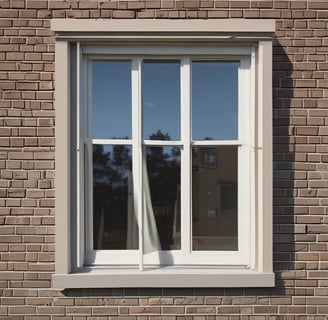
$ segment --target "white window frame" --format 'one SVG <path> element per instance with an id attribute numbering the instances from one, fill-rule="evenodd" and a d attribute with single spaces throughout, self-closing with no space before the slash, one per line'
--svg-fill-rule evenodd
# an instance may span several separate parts
<path id="1" fill-rule="evenodd" d="M 272 42 L 271 35 L 274 31 L 274 24 L 272 20 L 257 21 L 237 20 L 201 21 L 151 21 L 139 20 L 133 21 L 89 20 L 83 22 L 67 19 L 52 20 L 52 28 L 57 32 L 56 51 L 56 147 L 56 271 L 53 277 L 54 287 L 118 287 L 133 286 L 144 287 L 155 286 L 170 287 L 185 286 L 189 287 L 206 286 L 212 287 L 259 286 L 274 286 L 274 276 L 272 269 L 272 126 L 271 118 L 272 101 Z M 190 245 L 174 253 L 175 265 L 171 267 L 144 269 L 144 264 L 156 264 L 156 254 L 143 255 L 142 250 L 94 251 L 84 231 L 90 223 L 86 223 L 84 213 L 91 212 L 91 207 L 85 209 L 84 190 L 76 191 L 78 186 L 88 185 L 88 175 L 84 171 L 85 152 L 92 153 L 92 148 L 83 148 L 95 142 L 112 143 L 111 139 L 104 141 L 81 139 L 81 126 L 88 126 L 82 121 L 90 118 L 86 108 L 88 80 L 85 74 L 88 58 L 128 57 L 132 59 L 135 69 L 140 71 L 140 56 L 173 57 L 182 58 L 181 80 L 181 104 L 188 121 L 181 121 L 181 140 L 177 144 L 187 147 L 182 154 L 182 162 L 190 157 L 190 65 L 187 59 L 198 58 L 240 60 L 239 81 L 239 101 L 247 101 L 243 108 L 239 108 L 239 141 L 197 141 L 192 145 L 238 145 L 238 154 L 248 161 L 242 166 L 238 160 L 238 190 L 250 190 L 246 197 L 239 192 L 238 201 L 250 208 L 243 222 L 238 218 L 238 240 L 242 250 L 235 252 L 191 252 Z M 139 86 L 141 72 L 132 72 L 132 99 L 138 123 L 133 128 L 141 126 Z M 132 140 L 118 141 L 133 145 L 134 152 L 144 145 L 151 145 L 151 141 L 142 141 L 140 134 Z M 190 189 L 190 175 L 187 168 L 182 170 L 182 188 Z M 76 144 L 79 160 L 74 160 L 72 130 L 77 132 Z M 191 212 L 189 198 L 182 194 L 183 212 Z M 182 226 L 183 237 L 190 232 L 190 222 Z M 72 163 L 77 165 L 77 172 L 72 177 Z M 80 106 L 73 113 L 73 104 Z M 136 169 L 141 163 L 140 159 L 136 164 Z M 76 97 L 70 96 L 75 91 Z M 75 128 L 72 124 L 77 119 Z M 201 256 L 202 265 L 198 262 Z M 140 179 L 133 182 L 138 184 Z"/>
<path id="2" fill-rule="evenodd" d="M 92 112 L 87 107 L 91 108 L 90 95 L 90 62 L 96 60 L 122 60 L 122 56 L 115 56 L 119 50 L 123 51 L 124 59 L 132 61 L 132 99 L 133 139 L 120 140 L 116 139 L 93 139 L 87 138 L 80 144 L 79 151 L 86 144 L 89 159 L 88 163 L 84 164 L 84 155 L 80 153 L 81 168 L 88 168 L 85 173 L 91 181 L 92 167 L 91 159 L 92 144 L 131 145 L 133 149 L 134 179 L 134 194 L 137 199 L 141 199 L 142 187 L 140 180 L 142 167 L 140 154 L 143 147 L 152 145 L 163 146 L 176 145 L 181 147 L 181 155 L 182 195 L 181 199 L 182 227 L 182 250 L 163 251 L 145 254 L 141 250 L 93 250 L 92 206 L 91 199 L 86 210 L 76 213 L 86 222 L 87 229 L 79 233 L 77 243 L 82 243 L 82 239 L 86 239 L 86 253 L 81 252 L 80 265 L 97 265 L 138 264 L 141 270 L 146 265 L 163 263 L 167 264 L 173 260 L 172 265 L 196 265 L 201 260 L 204 265 L 238 265 L 245 268 L 250 268 L 250 236 L 251 232 L 249 223 L 251 219 L 250 210 L 250 189 L 248 185 L 250 170 L 250 159 L 251 139 L 248 127 L 252 113 L 250 98 L 252 94 L 249 85 L 255 64 L 254 58 L 252 59 L 253 47 L 233 47 L 229 48 L 223 47 L 216 48 L 204 47 L 200 50 L 194 47 L 186 46 L 182 48 L 174 47 L 167 48 L 159 46 L 152 48 L 147 46 L 140 48 L 130 48 L 128 54 L 125 48 L 107 47 L 81 46 L 81 52 L 76 53 L 81 55 L 83 75 L 82 79 L 87 78 L 83 87 L 84 96 L 81 100 L 87 101 L 80 112 L 82 115 L 80 123 L 87 119 L 87 136 L 91 137 Z M 234 145 L 238 147 L 238 181 L 239 195 L 238 204 L 243 210 L 238 219 L 238 251 L 191 251 L 191 212 L 190 203 L 191 189 L 190 150 L 191 146 L 207 146 Z M 238 72 L 239 88 L 238 125 L 239 139 L 230 141 L 226 140 L 196 141 L 191 141 L 191 99 L 191 66 L 192 58 L 184 56 L 176 56 L 182 52 L 192 54 L 199 60 L 220 61 L 239 61 L 240 66 Z M 142 119 L 140 100 L 141 77 L 140 72 L 143 59 L 149 60 L 154 59 L 172 59 L 181 61 L 181 141 L 154 141 L 141 139 L 141 129 L 142 125 L 138 119 Z M 93 191 L 90 183 L 89 190 L 83 187 L 83 183 L 76 183 L 82 189 L 77 191 L 81 196 L 82 201 L 90 197 Z M 142 233 L 143 226 L 141 213 L 136 214 L 139 218 L 139 248 L 143 248 Z M 143 58 L 133 58 L 136 54 L 141 54 Z M 210 54 L 205 56 L 202 52 L 207 52 Z M 166 56 L 162 57 L 165 50 Z M 79 176 L 84 176 L 82 171 Z M 229 56 L 225 52 L 230 52 Z"/>

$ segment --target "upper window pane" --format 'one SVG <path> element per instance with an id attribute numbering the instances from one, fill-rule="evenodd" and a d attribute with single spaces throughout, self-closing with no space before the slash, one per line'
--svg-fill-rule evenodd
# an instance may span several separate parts
<path id="1" fill-rule="evenodd" d="M 131 112 L 132 108 L 131 97 L 131 61 L 92 61 L 92 138 L 97 139 L 131 138 Z"/>
<path id="2" fill-rule="evenodd" d="M 238 139 L 238 70 L 239 62 L 207 61 L 192 61 L 192 136 L 193 140 L 234 140 Z"/>
<path id="3" fill-rule="evenodd" d="M 143 135 L 144 139 L 152 139 L 150 137 L 159 131 L 169 136 L 166 140 L 180 140 L 180 61 L 144 61 L 142 68 L 142 80 L 143 114 Z"/>

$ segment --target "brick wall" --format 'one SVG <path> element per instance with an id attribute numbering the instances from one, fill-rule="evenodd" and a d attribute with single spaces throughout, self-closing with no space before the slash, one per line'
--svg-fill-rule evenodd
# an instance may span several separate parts
<path id="1" fill-rule="evenodd" d="M 147 1 L 122 1 L 0 0 L 0 230 L 0 319 L 78 320 L 105 319 L 109 316 L 131 319 L 154 319 L 158 317 L 172 319 L 327 319 L 328 309 L 328 217 L 327 213 L 328 161 L 328 61 L 328 1 L 181 1 L 177 0 Z M 276 274 L 276 288 L 269 289 L 94 289 L 57 291 L 51 289 L 51 275 L 54 270 L 54 233 L 55 229 L 54 186 L 55 113 L 53 108 L 54 84 L 54 35 L 49 28 L 51 18 L 106 18 L 217 19 L 221 18 L 276 19 L 276 33 L 274 39 L 273 91 L 274 99 L 274 267 Z"/>

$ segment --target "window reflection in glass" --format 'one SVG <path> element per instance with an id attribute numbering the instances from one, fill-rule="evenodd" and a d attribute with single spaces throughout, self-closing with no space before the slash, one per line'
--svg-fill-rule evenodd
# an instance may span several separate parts
<path id="1" fill-rule="evenodd" d="M 239 62 L 209 61 L 192 61 L 192 136 L 193 140 L 233 140 L 238 139 L 238 70 Z"/>
<path id="2" fill-rule="evenodd" d="M 138 249 L 138 233 L 137 222 L 135 218 L 133 204 L 132 169 L 131 146 L 121 145 L 93 145 L 93 235 L 94 249 Z"/>
<path id="3" fill-rule="evenodd" d="M 180 221 L 180 173 L 181 169 L 180 158 L 180 149 L 177 147 L 157 147 L 146 147 L 147 166 L 148 180 L 153 211 L 155 218 L 159 240 L 160 240 L 161 250 L 172 250 L 181 248 Z"/>
<path id="4" fill-rule="evenodd" d="M 193 250 L 238 250 L 238 198 L 237 194 L 238 158 L 237 146 L 219 146 L 215 147 L 192 147 L 192 208 L 192 246 Z"/>
<path id="5" fill-rule="evenodd" d="M 180 61 L 153 61 L 147 60 L 143 62 L 142 69 L 142 96 L 143 118 L 143 135 L 144 139 L 150 139 L 151 134 L 160 130 L 163 132 L 167 132 L 172 140 L 180 140 Z"/>
<path id="6" fill-rule="evenodd" d="M 92 138 L 97 139 L 122 138 L 131 138 L 131 129 L 132 125 L 131 118 L 132 109 L 131 90 L 131 61 L 110 61 L 94 60 L 92 63 L 92 132 Z"/>

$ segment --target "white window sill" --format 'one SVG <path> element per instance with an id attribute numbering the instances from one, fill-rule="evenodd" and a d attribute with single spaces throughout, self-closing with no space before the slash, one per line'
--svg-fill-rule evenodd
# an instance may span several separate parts
<path id="1" fill-rule="evenodd" d="M 164 268 L 148 269 L 141 271 L 135 268 L 122 268 L 117 266 L 116 268 L 111 267 L 101 268 L 84 268 L 75 273 L 67 274 L 53 274 L 53 287 L 57 289 L 72 288 L 92 288 L 147 287 L 242 287 L 274 287 L 274 272 L 257 272 L 252 270 L 238 269 L 197 268 L 184 268 L 170 267 Z"/>

